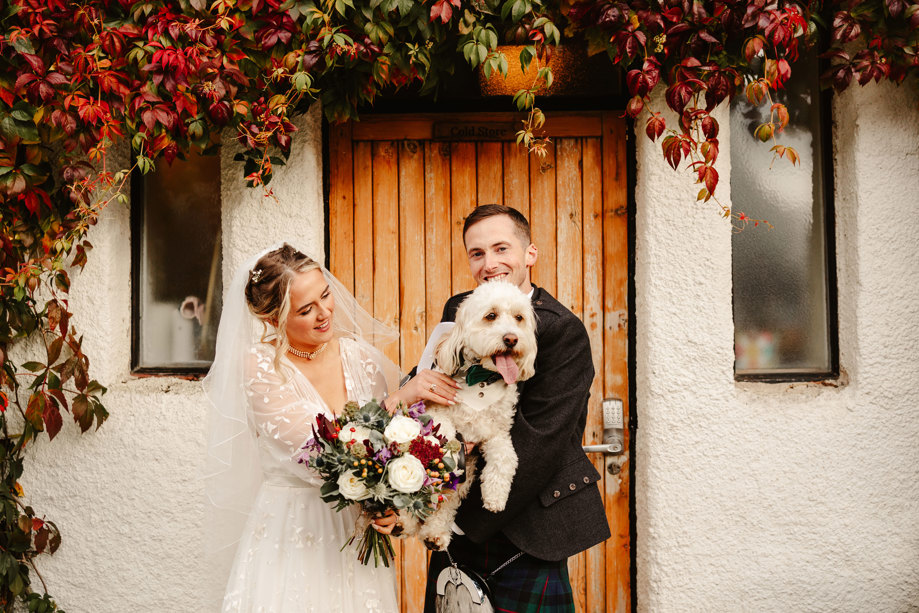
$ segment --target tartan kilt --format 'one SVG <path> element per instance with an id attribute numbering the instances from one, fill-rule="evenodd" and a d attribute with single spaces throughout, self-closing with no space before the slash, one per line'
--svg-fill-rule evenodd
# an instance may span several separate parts
<path id="1" fill-rule="evenodd" d="M 492 577 L 490 573 L 520 551 L 503 534 L 499 534 L 480 546 L 462 535 L 454 535 L 449 548 L 450 553 L 456 563 L 468 566 L 486 577 L 491 590 L 496 613 L 573 613 L 575 609 L 566 560 L 552 562 L 541 560 L 526 554 L 515 560 Z M 435 613 L 436 582 L 439 572 L 450 564 L 445 552 L 432 552 L 427 577 L 424 613 Z"/>

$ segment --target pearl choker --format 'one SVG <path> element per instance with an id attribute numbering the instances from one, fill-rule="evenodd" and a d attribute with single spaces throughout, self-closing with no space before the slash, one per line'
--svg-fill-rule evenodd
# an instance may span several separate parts
<path id="1" fill-rule="evenodd" d="M 288 352 L 298 357 L 308 359 L 306 360 L 311 360 L 315 359 L 318 355 L 322 353 L 328 344 L 329 343 L 324 343 L 316 350 L 311 352 L 298 350 L 292 347 L 288 347 Z"/>

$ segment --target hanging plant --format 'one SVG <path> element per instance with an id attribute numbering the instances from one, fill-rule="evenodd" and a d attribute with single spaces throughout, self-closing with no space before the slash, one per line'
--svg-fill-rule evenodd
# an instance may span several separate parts
<path id="1" fill-rule="evenodd" d="M 790 78 L 794 62 L 805 49 L 824 44 L 831 67 L 824 79 L 838 89 L 883 79 L 898 83 L 917 72 L 919 4 L 902 0 L 825 2 L 650 1 L 472 0 L 84 0 L 11 0 L 0 7 L 0 406 L 0 498 L 0 608 L 9 612 L 17 600 L 33 611 L 57 610 L 46 589 L 35 587 L 35 556 L 55 551 L 61 537 L 53 523 L 25 504 L 20 484 L 27 450 L 43 431 L 53 440 L 68 412 L 82 431 L 101 425 L 108 415 L 100 399 L 106 388 L 91 379 L 80 336 L 72 325 L 68 297 L 71 271 L 83 268 L 90 246 L 86 235 L 111 198 L 120 198 L 130 171 L 146 172 L 191 152 L 216 152 L 221 137 L 234 136 L 244 149 L 239 155 L 246 183 L 267 190 L 275 167 L 286 162 L 296 130 L 290 119 L 318 100 L 330 121 L 351 118 L 382 93 L 411 86 L 423 94 L 436 92 L 461 63 L 499 79 L 514 61 L 533 75 L 533 83 L 513 97 L 525 118 L 517 141 L 539 156 L 549 144 L 541 132 L 546 118 L 537 105 L 537 92 L 553 83 L 547 61 L 555 45 L 578 36 L 623 69 L 630 97 L 626 109 L 676 170 L 688 161 L 700 186 L 699 200 L 714 199 L 718 185 L 719 125 L 711 110 L 740 91 L 754 104 L 770 104 L 770 120 L 755 128 L 756 137 L 771 145 L 776 156 L 795 162 L 798 154 L 780 141 L 789 113 L 772 95 Z M 131 169 L 112 169 L 109 152 L 118 141 L 129 141 L 135 163 Z M 651 92 L 664 87 L 664 104 L 678 115 L 677 125 L 669 125 Z M 506 57 L 501 44 L 522 45 L 517 57 Z"/>

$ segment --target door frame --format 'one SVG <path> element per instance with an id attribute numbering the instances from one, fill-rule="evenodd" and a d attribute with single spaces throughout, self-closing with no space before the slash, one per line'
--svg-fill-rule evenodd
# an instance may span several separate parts
<path id="1" fill-rule="evenodd" d="M 635 253 L 637 156 L 635 122 L 631 117 L 625 117 L 626 156 L 627 296 L 628 323 L 627 327 L 628 419 L 629 459 L 628 463 L 629 497 L 628 501 L 630 609 L 633 613 L 638 611 L 637 550 L 636 470 L 638 442 L 637 438 L 639 406 L 637 402 L 636 359 L 637 318 L 636 303 L 637 294 L 635 281 L 636 263 Z M 483 118 L 508 115 L 509 102 L 505 100 L 491 100 L 477 99 L 470 105 L 451 103 L 439 105 L 420 98 L 405 100 L 380 100 L 377 106 L 382 112 L 364 111 L 360 118 L 365 122 L 392 120 L 408 113 L 415 115 L 479 115 Z M 331 151 L 332 132 L 335 128 L 324 115 L 321 122 L 325 266 L 329 268 L 332 256 L 331 202 L 332 162 L 335 152 Z M 564 100 L 547 98 L 541 106 L 546 112 L 547 124 L 551 125 L 553 112 L 579 112 L 614 111 L 624 116 L 624 100 L 613 100 Z M 565 136 L 565 130 L 553 129 L 557 136 Z M 466 110 L 461 107 L 473 107 Z"/>

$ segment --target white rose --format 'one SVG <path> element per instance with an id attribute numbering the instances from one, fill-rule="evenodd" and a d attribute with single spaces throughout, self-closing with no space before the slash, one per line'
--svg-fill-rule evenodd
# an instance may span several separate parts
<path id="1" fill-rule="evenodd" d="M 415 420 L 409 417 L 401 415 L 396 415 L 390 422 L 384 430 L 384 436 L 387 442 L 395 442 L 399 444 L 407 443 L 413 440 L 420 434 L 421 428 L 421 424 Z"/>
<path id="2" fill-rule="evenodd" d="M 396 490 L 403 493 L 413 493 L 417 491 L 422 487 L 426 476 L 424 468 L 420 461 L 412 455 L 407 454 L 391 461 L 388 465 L 388 476 L 389 484 Z"/>
<path id="3" fill-rule="evenodd" d="M 339 440 L 346 444 L 349 442 L 354 441 L 361 442 L 369 438 L 370 434 L 370 430 L 366 427 L 350 422 L 342 427 L 342 428 L 338 435 Z"/>
<path id="4" fill-rule="evenodd" d="M 357 501 L 365 499 L 369 497 L 370 493 L 358 476 L 351 472 L 348 472 L 341 475 L 338 479 L 337 483 L 341 494 L 347 499 Z"/>

